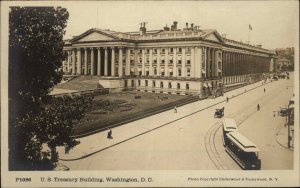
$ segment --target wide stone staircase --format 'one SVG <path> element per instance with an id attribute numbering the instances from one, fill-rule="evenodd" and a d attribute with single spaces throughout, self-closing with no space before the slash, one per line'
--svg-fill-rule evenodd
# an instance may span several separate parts
<path id="1" fill-rule="evenodd" d="M 63 89 L 80 91 L 97 89 L 99 88 L 103 88 L 99 83 L 99 77 L 97 76 L 79 76 L 75 78 L 74 78 L 71 80 L 64 83 L 58 84 L 55 88 Z"/>

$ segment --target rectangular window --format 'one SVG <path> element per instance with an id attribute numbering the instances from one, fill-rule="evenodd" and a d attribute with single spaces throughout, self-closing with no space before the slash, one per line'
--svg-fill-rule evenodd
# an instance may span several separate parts
<path id="1" fill-rule="evenodd" d="M 165 76 L 165 72 L 163 70 L 161 73 L 161 76 Z"/>
<path id="2" fill-rule="evenodd" d="M 138 86 L 142 85 L 141 84 L 141 81 L 139 79 L 138 81 Z"/>
<path id="3" fill-rule="evenodd" d="M 187 65 L 190 65 L 191 63 L 191 61 L 189 60 L 187 60 Z"/>
<path id="4" fill-rule="evenodd" d="M 154 75 L 157 75 L 157 70 L 158 69 L 154 68 Z"/>
<path id="5" fill-rule="evenodd" d="M 182 48 L 179 48 L 178 51 L 180 53 L 182 53 Z"/>
<path id="6" fill-rule="evenodd" d="M 187 68 L 187 75 L 189 78 L 190 74 L 190 68 Z"/>
<path id="7" fill-rule="evenodd" d="M 165 53 L 165 49 L 163 49 L 162 48 L 161 53 Z"/>
<path id="8" fill-rule="evenodd" d="M 139 49 L 139 54 L 142 54 L 142 49 Z"/>
<path id="9" fill-rule="evenodd" d="M 173 77 L 171 76 L 173 76 L 173 72 L 171 70 L 169 73 L 169 76 Z"/>
<path id="10" fill-rule="evenodd" d="M 168 84 L 168 88 L 171 89 L 172 87 L 172 85 L 170 81 Z"/>
<path id="11" fill-rule="evenodd" d="M 191 53 L 191 48 L 187 47 L 189 48 L 186 48 L 186 53 Z"/>
<path id="12" fill-rule="evenodd" d="M 148 80 L 145 80 L 145 86 L 148 86 Z"/>
<path id="13" fill-rule="evenodd" d="M 142 63 L 142 58 L 141 59 L 140 57 L 139 62 Z"/>
<path id="14" fill-rule="evenodd" d="M 146 62 L 149 63 L 149 58 L 147 58 Z"/>
<path id="15" fill-rule="evenodd" d="M 178 64 L 182 64 L 182 60 L 178 60 Z"/>
<path id="16" fill-rule="evenodd" d="M 134 50 L 130 50 L 130 54 L 133 54 L 134 52 Z"/>
<path id="17" fill-rule="evenodd" d="M 170 48 L 170 53 L 173 53 L 173 48 Z"/>
<path id="18" fill-rule="evenodd" d="M 163 88 L 163 82 L 160 82 L 160 88 Z"/>
<path id="19" fill-rule="evenodd" d="M 173 64 L 173 60 L 170 60 L 169 63 L 172 64 Z"/>
<path id="20" fill-rule="evenodd" d="M 157 53 L 157 49 L 155 49 L 154 48 L 153 53 Z"/>
<path id="21" fill-rule="evenodd" d="M 155 81 L 153 79 L 152 84 L 152 86 L 155 87 Z"/>
<path id="22" fill-rule="evenodd" d="M 153 63 L 156 64 L 157 64 L 157 60 L 154 60 Z"/>
<path id="23" fill-rule="evenodd" d="M 165 60 L 161 60 L 161 63 L 164 64 L 165 62 Z"/>
<path id="24" fill-rule="evenodd" d="M 147 48 L 146 53 L 149 54 L 150 52 L 149 48 L 148 50 Z"/>
<path id="25" fill-rule="evenodd" d="M 177 89 L 180 89 L 180 83 L 177 83 Z"/>
<path id="26" fill-rule="evenodd" d="M 146 71 L 146 76 L 149 76 L 149 71 Z"/>
<path id="27" fill-rule="evenodd" d="M 182 76 L 182 74 L 181 69 L 178 69 L 178 76 Z"/>
<path id="28" fill-rule="evenodd" d="M 186 90 L 189 90 L 190 88 L 188 82 L 186 85 Z"/>

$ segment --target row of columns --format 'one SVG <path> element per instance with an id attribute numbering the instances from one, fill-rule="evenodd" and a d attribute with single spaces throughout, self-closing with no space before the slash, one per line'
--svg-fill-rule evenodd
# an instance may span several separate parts
<path id="1" fill-rule="evenodd" d="M 252 74 L 259 73 L 268 72 L 270 68 L 270 60 L 268 57 L 264 57 L 255 55 L 239 53 L 233 52 L 223 51 L 223 63 L 222 72 L 223 76 L 231 76 L 235 75 Z"/>
<path id="2" fill-rule="evenodd" d="M 97 48 L 89 48 L 90 54 L 90 62 L 89 64 L 88 61 L 88 48 L 84 48 L 84 59 L 82 63 L 82 50 L 81 48 L 75 49 L 70 50 L 72 51 L 68 51 L 67 70 L 72 70 L 71 73 L 74 74 L 82 74 L 82 69 L 85 69 L 84 70 L 83 74 L 86 75 L 91 74 L 89 75 L 108 76 L 116 76 L 116 72 L 115 67 L 116 62 L 115 47 L 110 47 L 109 49 L 106 47 L 102 48 L 99 47 Z M 118 60 L 118 70 L 117 72 L 120 77 L 123 76 L 123 49 L 122 47 L 118 47 L 118 55 L 119 53 Z M 126 55 L 125 74 L 128 75 L 130 74 L 130 53 L 128 48 L 126 51 Z M 109 62 L 108 51 L 110 48 L 111 56 L 110 70 L 108 70 L 109 66 Z M 95 61 L 95 49 L 97 50 L 97 58 Z M 91 68 L 90 69 L 90 73 L 88 73 L 88 65 L 90 64 Z M 102 49 L 104 50 L 104 58 L 100 58 L 102 57 Z M 105 67 L 103 71 L 102 72 L 101 67 Z M 71 63 L 72 67 L 69 67 Z M 76 58 L 76 54 L 77 52 L 77 56 Z M 101 61 L 104 60 L 104 62 Z M 96 63 L 97 60 L 97 65 Z"/>

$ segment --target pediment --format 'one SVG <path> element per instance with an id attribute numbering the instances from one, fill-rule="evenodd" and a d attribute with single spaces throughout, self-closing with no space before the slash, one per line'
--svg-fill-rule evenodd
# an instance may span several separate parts
<path id="1" fill-rule="evenodd" d="M 209 34 L 204 38 L 207 40 L 218 42 L 223 42 L 218 35 L 214 32 Z"/>
<path id="2" fill-rule="evenodd" d="M 95 32 L 90 33 L 77 40 L 78 42 L 93 41 L 99 41 L 103 40 L 104 41 L 111 40 L 115 40 L 114 38 L 101 33 L 95 31 Z"/>

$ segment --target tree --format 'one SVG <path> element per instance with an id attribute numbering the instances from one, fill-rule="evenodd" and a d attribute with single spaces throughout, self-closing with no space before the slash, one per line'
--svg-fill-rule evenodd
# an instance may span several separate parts
<path id="1" fill-rule="evenodd" d="M 9 149 L 10 165 L 20 163 L 21 165 L 25 161 L 38 161 L 42 157 L 38 155 L 32 155 L 36 150 L 39 154 L 44 143 L 50 144 L 58 137 L 52 136 L 58 132 L 52 131 L 56 125 L 56 123 L 60 124 L 59 128 L 65 128 L 69 130 L 69 124 L 58 121 L 53 123 L 55 115 L 61 118 L 61 114 L 50 109 L 45 109 L 43 105 L 43 101 L 47 96 L 55 85 L 61 81 L 62 77 L 62 73 L 60 69 L 62 65 L 62 61 L 66 59 L 66 54 L 63 53 L 63 37 L 69 15 L 66 9 L 59 7 L 11 7 L 9 14 Z M 59 145 L 63 143 L 71 144 L 71 139 L 66 139 L 61 142 L 53 145 Z M 65 131 L 63 136 L 70 138 L 70 131 Z M 77 105 L 75 111 L 81 111 Z"/>

